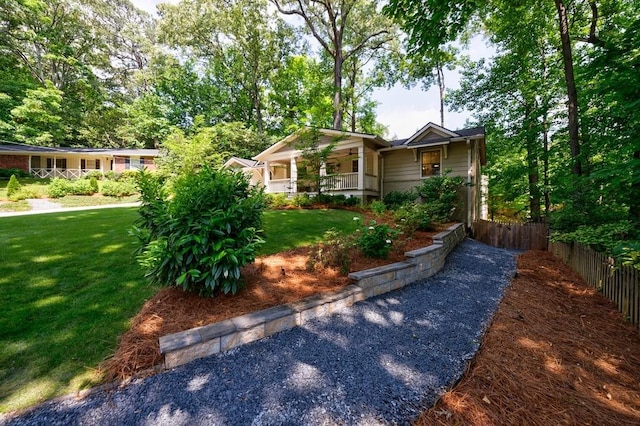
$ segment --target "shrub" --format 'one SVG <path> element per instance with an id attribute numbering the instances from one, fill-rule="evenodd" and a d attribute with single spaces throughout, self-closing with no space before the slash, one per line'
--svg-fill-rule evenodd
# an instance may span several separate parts
<path id="1" fill-rule="evenodd" d="M 458 191 L 465 183 L 463 178 L 459 176 L 450 177 L 446 171 L 442 176 L 434 176 L 424 180 L 421 186 L 417 187 L 417 191 L 426 206 L 425 211 L 433 222 L 445 222 L 450 221 L 458 202 Z"/>
<path id="2" fill-rule="evenodd" d="M 102 183 L 102 194 L 106 196 L 118 197 L 122 197 L 132 195 L 136 193 L 136 185 L 132 182 L 120 182 L 107 180 Z"/>
<path id="3" fill-rule="evenodd" d="M 282 208 L 291 205 L 291 201 L 287 197 L 286 193 L 270 193 L 265 195 L 267 207 L 275 209 Z"/>
<path id="4" fill-rule="evenodd" d="M 101 171 L 97 170 L 93 170 L 83 175 L 84 180 L 85 179 L 89 179 L 94 178 L 97 180 L 102 180 L 104 177 L 103 173 Z"/>
<path id="5" fill-rule="evenodd" d="M 312 205 L 313 201 L 310 196 L 306 193 L 302 194 L 298 194 L 294 196 L 293 200 L 293 204 L 298 207 L 308 207 Z"/>
<path id="6" fill-rule="evenodd" d="M 393 240 L 397 237 L 398 233 L 397 231 L 392 229 L 386 224 L 378 224 L 374 221 L 371 221 L 370 225 L 361 232 L 356 241 L 357 246 L 365 256 L 376 258 L 386 258 L 392 246 Z"/>
<path id="7" fill-rule="evenodd" d="M 47 188 L 49 197 L 54 198 L 60 198 L 66 196 L 70 191 L 70 181 L 64 179 L 58 178 L 54 178 L 49 184 Z"/>
<path id="8" fill-rule="evenodd" d="M 354 235 L 344 236 L 340 235 L 334 228 L 326 231 L 323 237 L 323 242 L 311 247 L 309 253 L 309 259 L 307 265 L 307 269 L 311 271 L 318 270 L 328 267 L 334 267 L 338 268 L 342 274 L 346 274 L 350 271 L 351 261 L 350 251 L 355 246 Z"/>
<path id="9" fill-rule="evenodd" d="M 10 201 L 18 201 L 28 199 L 40 198 L 40 194 L 37 190 L 30 188 L 26 188 L 22 187 L 16 192 L 12 193 L 12 195 L 8 197 Z"/>
<path id="10" fill-rule="evenodd" d="M 398 209 L 394 214 L 394 218 L 399 225 L 403 233 L 409 235 L 416 231 L 416 230 L 427 231 L 431 229 L 432 221 L 430 211 L 430 206 L 427 204 L 422 204 L 414 203 L 412 204 L 407 204 Z"/>
<path id="11" fill-rule="evenodd" d="M 13 175 L 14 175 L 19 178 L 26 177 L 30 177 L 31 175 L 27 172 L 21 169 L 16 168 L 12 168 L 6 169 L 0 168 L 0 178 L 9 178 Z"/>
<path id="12" fill-rule="evenodd" d="M 254 261 L 257 249 L 262 242 L 260 230 L 265 201 L 261 188 L 251 187 L 247 177 L 242 173 L 204 167 L 200 170 L 178 177 L 173 184 L 173 197 L 169 197 L 160 177 L 142 171 L 137 181 L 141 194 L 142 203 L 138 225 L 132 232 L 140 240 L 139 261 L 147 269 L 146 276 L 156 283 L 179 286 L 185 290 L 212 297 L 218 291 L 235 294 L 241 285 L 240 269 L 247 263 Z"/>
<path id="13" fill-rule="evenodd" d="M 85 179 L 77 179 L 79 180 L 69 181 L 68 188 L 68 194 L 77 195 L 91 195 L 96 192 L 93 188 L 90 181 Z M 97 181 L 96 184 L 97 187 Z"/>
<path id="14" fill-rule="evenodd" d="M 378 216 L 380 216 L 386 211 L 386 207 L 384 203 L 378 200 L 374 200 L 369 206 L 372 212 Z"/>
<path id="15" fill-rule="evenodd" d="M 345 205 L 348 206 L 352 207 L 356 206 L 360 203 L 360 199 L 357 197 L 351 196 L 345 200 Z"/>
<path id="16" fill-rule="evenodd" d="M 121 174 L 111 170 L 104 172 L 104 179 L 108 180 L 115 181 L 119 180 Z"/>
<path id="17" fill-rule="evenodd" d="M 118 174 L 117 173 L 115 180 L 119 182 L 130 182 L 135 184 L 136 181 L 140 172 L 139 170 L 125 170 Z"/>
<path id="18" fill-rule="evenodd" d="M 399 208 L 404 205 L 415 202 L 417 198 L 416 192 L 412 190 L 408 191 L 392 191 L 387 194 L 383 197 L 383 202 L 387 209 L 391 210 L 395 210 Z"/>
<path id="19" fill-rule="evenodd" d="M 92 175 L 89 179 L 89 183 L 92 191 L 92 193 L 97 193 L 99 192 L 99 188 L 97 178 L 93 176 Z"/>
<path id="20" fill-rule="evenodd" d="M 10 197 L 14 194 L 18 192 L 20 190 L 21 186 L 15 174 L 12 174 L 7 185 L 7 196 Z"/>

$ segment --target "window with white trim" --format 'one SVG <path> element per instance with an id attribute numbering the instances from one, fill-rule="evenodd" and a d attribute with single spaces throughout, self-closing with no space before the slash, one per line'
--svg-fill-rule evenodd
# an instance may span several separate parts
<path id="1" fill-rule="evenodd" d="M 421 156 L 421 176 L 424 177 L 436 176 L 440 175 L 441 167 L 441 154 L 440 150 L 431 150 L 427 151 L 422 151 Z"/>

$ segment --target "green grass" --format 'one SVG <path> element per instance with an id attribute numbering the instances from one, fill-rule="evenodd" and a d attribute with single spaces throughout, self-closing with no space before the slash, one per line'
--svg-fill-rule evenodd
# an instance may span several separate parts
<path id="1" fill-rule="evenodd" d="M 148 285 L 133 255 L 134 241 L 126 232 L 137 217 L 136 208 L 122 208 L 0 218 L 0 346 L 0 412 L 17 410 L 50 398 L 94 385 L 100 380 L 94 369 L 101 361 L 114 352 L 119 335 L 127 330 L 130 320 L 157 288 Z M 261 255 L 320 242 L 325 231 L 332 227 L 346 232 L 354 230 L 361 222 L 353 220 L 355 213 L 339 210 L 289 210 L 265 212 L 264 221 L 267 243 L 261 248 Z"/>
<path id="2" fill-rule="evenodd" d="M 344 210 L 270 210 L 265 212 L 263 221 L 266 243 L 260 248 L 260 254 L 266 255 L 303 246 L 308 246 L 320 242 L 325 232 L 332 228 L 340 232 L 349 233 L 354 231 L 362 224 L 362 220 L 354 221 L 353 217 L 362 218 L 359 214 Z"/>
<path id="3" fill-rule="evenodd" d="M 15 201 L 17 202 L 5 201 L 0 201 L 0 212 L 17 212 L 30 211 L 31 207 L 26 200 Z"/>
<path id="4" fill-rule="evenodd" d="M 133 259 L 132 252 L 134 248 L 127 231 L 137 216 L 136 208 L 124 208 L 66 213 L 0 218 L 0 327 L 0 413 L 25 407 L 46 399 L 95 384 L 99 380 L 94 369 L 103 359 L 114 351 L 119 335 L 128 328 L 129 321 L 156 289 L 147 284 L 142 271 Z"/>

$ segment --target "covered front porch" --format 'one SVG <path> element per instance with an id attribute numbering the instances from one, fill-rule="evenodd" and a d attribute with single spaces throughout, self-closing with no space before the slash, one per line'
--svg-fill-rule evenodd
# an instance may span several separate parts
<path id="1" fill-rule="evenodd" d="M 319 182 L 321 192 L 334 195 L 341 194 L 360 197 L 380 195 L 380 158 L 378 152 L 365 146 L 361 143 L 354 142 L 352 146 L 342 145 L 334 151 L 325 164 L 321 167 L 319 179 L 314 179 L 313 173 L 304 167 L 304 161 L 299 152 L 292 153 L 288 159 L 268 160 L 264 161 L 264 177 L 265 191 L 269 193 L 284 193 L 291 196 L 302 193 L 318 193 L 317 182 Z"/>

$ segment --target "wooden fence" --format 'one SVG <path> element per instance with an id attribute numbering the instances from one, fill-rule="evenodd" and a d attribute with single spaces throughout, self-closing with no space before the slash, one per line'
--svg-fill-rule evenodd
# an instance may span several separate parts
<path id="1" fill-rule="evenodd" d="M 630 266 L 616 265 L 614 259 L 585 246 L 578 244 L 571 245 L 554 242 L 549 244 L 549 251 L 562 260 L 576 272 L 591 286 L 613 301 L 625 318 L 640 329 L 640 271 Z"/>
<path id="2" fill-rule="evenodd" d="M 512 223 L 501 223 L 482 220 L 478 220 L 472 223 L 472 230 L 473 236 L 476 240 L 495 247 L 522 250 L 547 250 L 548 244 L 548 236 L 549 230 L 547 224 L 533 223 L 522 224 Z"/>

